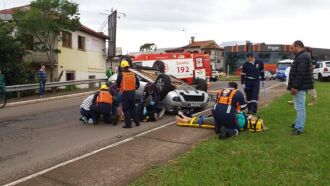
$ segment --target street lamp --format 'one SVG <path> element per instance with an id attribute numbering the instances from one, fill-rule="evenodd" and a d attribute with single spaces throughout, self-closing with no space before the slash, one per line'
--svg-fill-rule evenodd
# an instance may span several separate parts
<path id="1" fill-rule="evenodd" d="M 191 45 L 190 41 L 187 31 L 184 29 L 181 30 L 186 34 L 186 38 L 188 38 L 188 49 L 190 53 L 190 43 Z"/>

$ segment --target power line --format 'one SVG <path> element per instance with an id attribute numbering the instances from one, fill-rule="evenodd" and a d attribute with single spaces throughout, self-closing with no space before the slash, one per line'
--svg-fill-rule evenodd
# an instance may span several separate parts
<path id="1" fill-rule="evenodd" d="M 107 24 L 108 22 L 108 16 L 107 16 L 103 23 L 102 24 L 102 25 L 99 30 L 99 32 L 102 31 Z"/>

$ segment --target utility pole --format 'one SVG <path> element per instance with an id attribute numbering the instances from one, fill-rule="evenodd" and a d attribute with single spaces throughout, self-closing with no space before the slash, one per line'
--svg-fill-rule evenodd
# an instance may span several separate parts
<path id="1" fill-rule="evenodd" d="M 108 60 L 110 60 L 110 67 L 112 70 L 113 64 L 113 59 L 116 55 L 116 37 L 117 19 L 117 10 L 114 10 L 108 17 L 108 34 L 109 38 L 108 45 Z"/>
<path id="2" fill-rule="evenodd" d="M 191 42 L 190 44 L 190 39 L 186 30 L 184 29 L 181 30 L 185 33 L 186 37 L 187 39 L 188 37 L 188 48 L 190 54 L 190 46 Z"/>
<path id="3" fill-rule="evenodd" d="M 6 4 L 6 0 L 4 0 L 4 5 L 5 15 L 5 19 L 4 19 L 6 23 L 7 19 L 7 15 Z"/>
<path id="4" fill-rule="evenodd" d="M 117 21 L 117 17 L 118 19 L 122 18 L 117 14 L 123 15 L 121 16 L 126 17 L 126 15 L 125 13 L 117 12 L 117 10 L 114 10 L 114 12 L 112 8 L 111 13 L 108 17 L 108 33 L 109 37 L 108 48 L 108 60 L 110 60 L 110 66 L 112 70 L 113 64 L 113 59 L 116 55 L 116 37 Z"/>

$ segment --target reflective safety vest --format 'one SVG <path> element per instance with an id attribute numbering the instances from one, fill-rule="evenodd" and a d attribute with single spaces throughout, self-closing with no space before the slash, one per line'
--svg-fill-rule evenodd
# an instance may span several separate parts
<path id="1" fill-rule="evenodd" d="M 228 105 L 232 105 L 232 100 L 237 91 L 237 89 L 225 88 L 227 89 L 222 89 L 218 94 L 218 98 L 217 103 L 222 104 Z"/>
<path id="2" fill-rule="evenodd" d="M 97 98 L 96 103 L 105 103 L 112 104 L 113 101 L 112 96 L 108 91 L 100 91 L 100 92 Z"/>
<path id="3" fill-rule="evenodd" d="M 134 73 L 132 72 L 122 72 L 122 78 L 121 82 L 120 87 L 121 92 L 126 91 L 131 91 L 136 90 L 136 77 Z"/>
<path id="4" fill-rule="evenodd" d="M 217 103 L 220 104 L 227 105 L 227 112 L 225 112 L 229 114 L 231 112 L 232 104 L 232 100 L 237 91 L 236 89 L 227 88 L 225 89 L 220 90 L 219 95 L 218 93 L 218 98 Z M 234 108 L 237 110 L 238 105 L 233 105 L 237 108 Z"/>

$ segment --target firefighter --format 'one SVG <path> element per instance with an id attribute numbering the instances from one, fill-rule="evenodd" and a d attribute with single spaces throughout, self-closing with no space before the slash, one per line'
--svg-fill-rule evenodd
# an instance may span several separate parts
<path id="1" fill-rule="evenodd" d="M 93 103 L 91 108 L 92 112 L 93 125 L 94 124 L 98 124 L 98 121 L 101 114 L 103 115 L 104 121 L 106 123 L 111 123 L 112 106 L 113 100 L 112 95 L 109 93 L 107 84 L 106 86 L 104 83 L 100 88 L 100 91 L 97 91 L 94 95 L 92 102 Z M 113 121 L 113 124 L 115 125 L 118 123 L 115 121 Z"/>
<path id="2" fill-rule="evenodd" d="M 238 85 L 234 82 L 229 82 L 229 87 L 224 89 L 222 89 L 218 92 L 216 104 L 214 106 L 212 113 L 215 123 L 215 131 L 216 133 L 220 133 L 219 137 L 220 139 L 224 139 L 235 135 L 238 135 L 239 132 L 239 128 L 237 119 L 236 115 L 238 111 L 243 110 L 246 108 L 246 104 L 243 93 L 237 89 Z"/>
<path id="3" fill-rule="evenodd" d="M 122 95 L 121 98 L 124 115 L 125 124 L 122 128 L 132 128 L 131 119 L 132 117 L 137 127 L 138 126 L 140 125 L 138 116 L 134 100 L 135 96 L 135 90 L 139 88 L 140 84 L 139 80 L 135 74 L 128 69 L 130 65 L 129 65 L 128 61 L 124 60 L 122 60 L 120 65 L 122 72 L 118 74 L 117 78 L 116 83 Z"/>
<path id="4" fill-rule="evenodd" d="M 260 76 L 261 78 L 262 87 L 265 87 L 264 66 L 263 62 L 255 59 L 252 53 L 248 53 L 247 56 L 247 61 L 244 63 L 241 75 L 241 82 L 244 88 L 244 90 L 246 94 L 247 105 L 248 109 L 248 113 L 255 114 L 257 113 L 258 105 L 257 100 L 258 102 L 259 97 L 260 83 Z"/>

